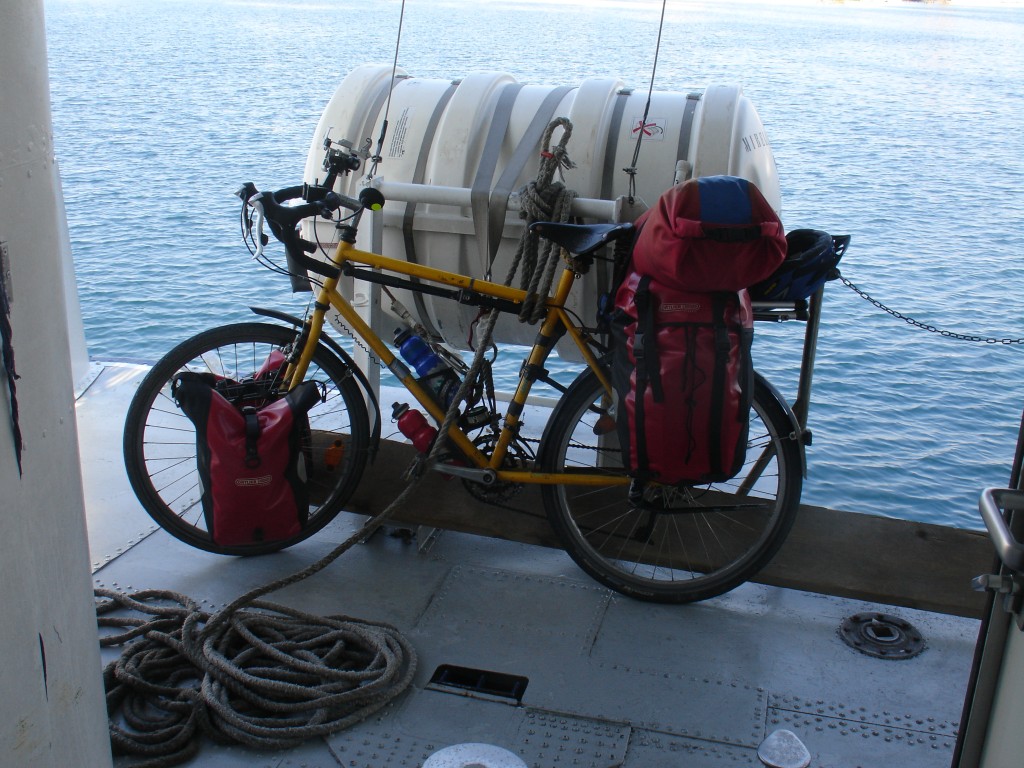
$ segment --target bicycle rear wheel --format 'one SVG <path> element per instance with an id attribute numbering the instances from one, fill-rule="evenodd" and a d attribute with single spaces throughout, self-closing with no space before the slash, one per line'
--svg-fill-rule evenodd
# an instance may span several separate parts
<path id="1" fill-rule="evenodd" d="M 707 599 L 732 589 L 756 574 L 780 548 L 794 520 L 802 488 L 802 466 L 800 450 L 788 408 L 762 378 L 756 378 L 746 459 L 739 474 L 727 482 L 681 488 L 648 482 L 640 499 L 630 499 L 629 485 L 544 485 L 543 496 L 549 520 L 569 555 L 588 574 L 606 586 L 631 597 L 654 602 L 681 603 Z M 555 408 L 539 449 L 538 465 L 541 472 L 566 472 L 626 476 L 608 396 L 590 369 L 577 378 Z"/>
<path id="2" fill-rule="evenodd" d="M 348 365 L 322 345 L 317 348 L 305 378 L 324 384 L 326 397 L 308 412 L 310 431 L 302 446 L 311 464 L 308 483 L 310 504 L 306 523 L 297 534 L 287 539 L 243 545 L 222 546 L 212 540 L 203 511 L 196 455 L 196 433 L 192 423 L 178 407 L 171 395 L 171 382 L 180 371 L 210 372 L 240 382 L 258 371 L 274 350 L 288 352 L 298 336 L 294 329 L 260 323 L 244 323 L 212 329 L 182 342 L 161 359 L 142 381 L 130 405 L 125 422 L 123 449 L 128 479 L 145 510 L 167 532 L 191 546 L 219 554 L 254 555 L 286 548 L 314 534 L 334 518 L 354 491 L 365 465 L 369 440 L 368 414 L 361 393 Z M 250 399 L 247 404 L 259 408 L 264 403 Z"/>

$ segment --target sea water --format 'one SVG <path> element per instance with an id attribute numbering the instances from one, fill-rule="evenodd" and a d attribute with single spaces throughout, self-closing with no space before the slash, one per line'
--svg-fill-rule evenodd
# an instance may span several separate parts
<path id="1" fill-rule="evenodd" d="M 1007 485 L 1024 399 L 1022 345 L 1024 334 L 1024 154 L 1021 150 L 1024 12 L 1011 4 L 874 2 L 699 2 L 668 0 L 653 87 L 682 93 L 714 83 L 740 84 L 765 123 L 777 160 L 786 228 L 811 227 L 854 237 L 841 266 L 843 274 L 888 307 L 935 329 L 1001 341 L 975 342 L 921 330 L 835 282 L 826 289 L 811 408 L 806 503 L 978 529 L 977 499 L 983 487 Z M 345 74 L 360 63 L 393 61 L 402 5 L 396 0 L 362 4 L 325 0 L 45 0 L 55 137 L 89 350 L 93 358 L 154 361 L 174 343 L 213 324 L 248 319 L 250 303 L 302 311 L 284 279 L 256 267 L 240 243 L 235 189 L 247 180 L 269 189 L 298 183 L 317 118 Z M 455 79 L 477 70 L 507 71 L 522 82 L 575 85 L 587 77 L 614 76 L 641 90 L 650 84 L 662 5 L 648 0 L 553 2 L 489 0 L 406 0 L 398 62 L 415 77 Z M 794 395 L 802 325 L 757 326 L 755 364 L 788 395 Z M 518 361 L 512 354 L 504 378 L 514 379 Z"/>

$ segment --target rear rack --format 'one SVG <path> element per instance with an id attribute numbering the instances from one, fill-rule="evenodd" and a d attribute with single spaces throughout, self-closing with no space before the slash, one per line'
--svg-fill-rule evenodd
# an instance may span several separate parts
<path id="1" fill-rule="evenodd" d="M 820 313 L 824 286 L 821 286 L 809 299 L 792 302 L 752 302 L 755 321 L 769 322 L 781 322 L 789 320 L 802 321 L 806 323 L 796 397 L 792 409 L 802 430 L 806 432 L 818 335 L 820 324 Z"/>

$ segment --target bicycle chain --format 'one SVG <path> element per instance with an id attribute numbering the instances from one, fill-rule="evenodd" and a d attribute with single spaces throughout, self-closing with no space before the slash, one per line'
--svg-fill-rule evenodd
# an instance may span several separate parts
<path id="1" fill-rule="evenodd" d="M 885 305 L 840 274 L 836 277 L 846 286 L 873 305 L 896 318 L 904 321 L 910 325 L 931 332 L 936 333 L 946 338 L 991 344 L 1001 344 L 1005 345 L 1018 344 L 1024 344 L 1024 338 L 1005 338 L 1001 339 L 960 333 L 942 329 L 932 325 L 921 322 Z"/>

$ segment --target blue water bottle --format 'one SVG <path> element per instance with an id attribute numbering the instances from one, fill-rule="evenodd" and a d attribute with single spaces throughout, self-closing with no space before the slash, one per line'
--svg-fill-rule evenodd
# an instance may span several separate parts
<path id="1" fill-rule="evenodd" d="M 396 329 L 394 342 L 403 359 L 415 369 L 419 381 L 442 407 L 449 408 L 460 383 L 458 376 L 430 347 L 424 340 L 408 329 Z"/>
<path id="2" fill-rule="evenodd" d="M 419 377 L 423 378 L 438 372 L 446 366 L 442 361 L 421 338 L 408 329 L 397 329 L 395 333 L 395 344 L 398 348 L 401 355 L 416 371 Z"/>

